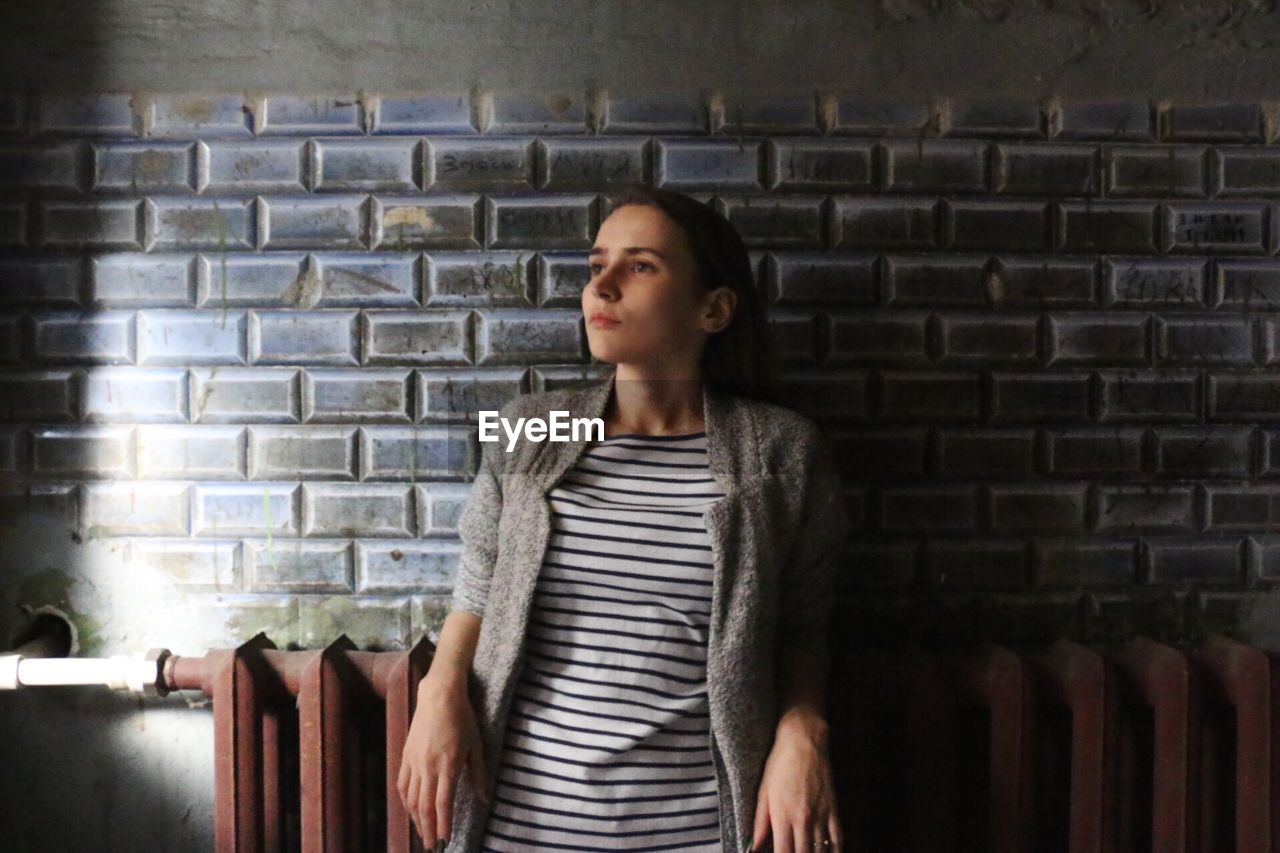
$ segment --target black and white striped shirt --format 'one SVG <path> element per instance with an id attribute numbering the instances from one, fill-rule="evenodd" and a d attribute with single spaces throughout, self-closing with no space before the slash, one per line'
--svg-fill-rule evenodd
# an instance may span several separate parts
<path id="1" fill-rule="evenodd" d="M 721 849 L 716 780 L 710 751 L 706 659 L 714 561 L 702 513 L 724 493 L 709 471 L 705 431 L 678 436 L 615 435 L 589 445 L 576 464 L 551 491 L 552 531 L 538 578 L 519 681 L 509 715 L 493 803 L 482 845 L 484 850 L 651 850 L 716 851 Z"/>

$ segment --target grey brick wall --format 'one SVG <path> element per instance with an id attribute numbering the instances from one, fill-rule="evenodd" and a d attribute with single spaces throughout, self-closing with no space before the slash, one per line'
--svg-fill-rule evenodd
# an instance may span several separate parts
<path id="1" fill-rule="evenodd" d="M 1216 624 L 1257 631 L 1257 608 L 1280 571 L 1275 531 L 1280 494 L 1279 261 L 1280 152 L 1274 115 L 1260 105 L 987 100 L 877 103 L 822 92 L 755 100 L 728 112 L 720 95 L 581 99 L 512 94 L 337 96 L 0 96 L 0 482 L 9 519 L 40 506 L 67 520 L 77 541 L 110 540 L 128 566 L 157 571 L 167 585 L 158 595 L 196 607 L 204 643 L 231 643 L 264 628 L 278 644 L 323 645 L 345 631 L 359 644 L 397 648 L 439 628 L 459 553 L 455 525 L 478 455 L 473 414 L 519 394 L 595 375 L 579 316 L 587 249 L 619 183 L 644 180 L 713 200 L 746 237 L 770 310 L 791 402 L 823 420 L 838 447 L 855 523 L 841 595 L 858 637 L 984 635 L 1014 642 L 1060 633 L 1088 640 L 1140 630 L 1175 639 Z"/>

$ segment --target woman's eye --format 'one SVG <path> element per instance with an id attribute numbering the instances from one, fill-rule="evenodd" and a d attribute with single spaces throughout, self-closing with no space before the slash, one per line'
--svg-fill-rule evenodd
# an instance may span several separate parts
<path id="1" fill-rule="evenodd" d="M 655 268 L 650 263 L 639 261 L 635 263 L 634 268 L 639 269 L 654 270 Z M 600 269 L 602 269 L 602 265 L 596 264 L 588 264 L 589 273 L 593 276 L 599 274 Z"/>

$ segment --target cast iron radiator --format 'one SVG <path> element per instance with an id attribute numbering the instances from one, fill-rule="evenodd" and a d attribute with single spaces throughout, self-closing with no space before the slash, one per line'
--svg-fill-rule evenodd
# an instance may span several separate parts
<path id="1" fill-rule="evenodd" d="M 1270 796 L 1280 757 L 1273 754 L 1278 658 L 1223 636 L 1213 636 L 1186 652 L 1145 638 L 1100 650 L 1061 640 L 1044 652 L 1030 655 L 988 642 L 965 653 L 939 655 L 914 648 L 835 655 L 829 692 L 830 746 L 848 851 L 986 851 L 1016 853 L 1027 851 L 1196 853 L 1200 851 L 1271 851 L 1280 834 Z M 280 651 L 261 633 L 237 649 L 212 651 L 201 658 L 169 657 L 161 667 L 165 689 L 199 689 L 211 697 L 215 724 L 215 829 L 218 851 L 406 851 L 422 849 L 395 785 L 418 682 L 429 666 L 433 647 L 425 638 L 409 652 L 360 652 L 344 637 L 322 651 Z"/>
<path id="2" fill-rule="evenodd" d="M 1196 647 L 1182 650 L 1142 637 L 1100 650 L 1061 640 L 1042 652 L 1026 655 L 989 642 L 957 655 L 931 655 L 917 649 L 863 653 L 834 660 L 830 712 L 833 767 L 848 850 L 1129 852 L 1271 851 L 1280 848 L 1280 809 L 1271 806 L 1280 757 L 1275 754 L 1277 658 L 1257 648 L 1213 634 Z"/>

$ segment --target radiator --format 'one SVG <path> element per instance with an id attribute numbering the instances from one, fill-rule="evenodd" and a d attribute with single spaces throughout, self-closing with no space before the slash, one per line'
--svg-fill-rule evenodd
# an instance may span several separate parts
<path id="1" fill-rule="evenodd" d="M 422 846 L 396 787 L 402 752 L 416 697 L 416 686 L 427 671 L 434 648 L 425 638 L 408 652 L 360 652 L 345 636 L 321 651 L 282 651 L 261 633 L 236 649 L 210 651 L 200 658 L 165 656 L 160 671 L 162 690 L 199 689 L 212 699 L 214 722 L 215 782 L 215 848 L 219 853 L 261 851 L 422 851 Z"/>
<path id="2" fill-rule="evenodd" d="M 829 687 L 830 748 L 846 850 L 862 853 L 988 853 L 1191 853 L 1280 851 L 1280 809 L 1271 806 L 1280 759 L 1276 754 L 1278 659 L 1263 650 L 1218 635 L 1193 648 L 1179 649 L 1144 638 L 1096 649 L 1063 640 L 1036 654 L 985 642 L 963 653 L 931 654 L 917 648 L 835 654 Z M 419 680 L 429 667 L 433 646 L 425 638 L 409 652 L 360 652 L 345 636 L 321 651 L 281 651 L 261 633 L 239 648 L 180 658 L 156 649 L 140 661 L 99 661 L 107 673 L 49 675 L 54 663 L 11 656 L 9 687 L 43 683 L 106 683 L 146 692 L 196 688 L 211 697 L 214 719 L 216 848 L 220 853 L 268 851 L 417 851 L 423 849 L 395 786 Z"/>
<path id="3" fill-rule="evenodd" d="M 1018 851 L 1199 853 L 1203 851 L 1270 851 L 1280 848 L 1280 808 L 1271 808 L 1280 758 L 1276 753 L 1276 658 L 1258 648 L 1215 635 L 1193 649 L 1182 650 L 1144 638 L 1097 650 L 1064 640 L 1037 654 L 1019 653 L 991 642 L 956 655 L 930 655 L 918 649 L 871 651 L 834 660 L 829 716 L 833 767 L 848 851 Z"/>

